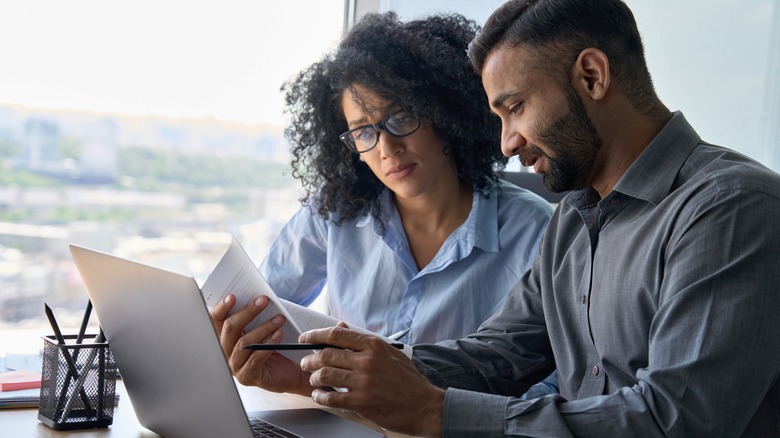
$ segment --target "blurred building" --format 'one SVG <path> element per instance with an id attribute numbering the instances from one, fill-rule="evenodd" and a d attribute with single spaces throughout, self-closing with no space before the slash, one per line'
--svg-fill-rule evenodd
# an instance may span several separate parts
<path id="1" fill-rule="evenodd" d="M 24 126 L 24 148 L 22 156 L 22 167 L 37 171 L 47 172 L 55 169 L 60 163 L 60 151 L 59 147 L 60 139 L 60 133 L 58 124 L 41 119 L 36 118 L 32 118 L 27 120 Z"/>
<path id="2" fill-rule="evenodd" d="M 82 182 L 95 183 L 115 182 L 119 175 L 118 130 L 116 122 L 112 119 L 106 118 L 92 124 L 91 129 L 86 130 L 81 145 L 81 149 L 77 165 L 78 171 L 78 180 Z"/>

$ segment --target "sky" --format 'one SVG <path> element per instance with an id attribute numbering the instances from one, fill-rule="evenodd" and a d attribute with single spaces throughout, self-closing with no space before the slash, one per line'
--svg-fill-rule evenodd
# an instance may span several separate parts
<path id="1" fill-rule="evenodd" d="M 121 1 L 84 0 L 0 0 L 0 104 L 11 103 L 35 107 L 83 109 L 92 111 L 196 117 L 208 116 L 247 123 L 282 123 L 282 96 L 279 89 L 283 82 L 336 44 L 341 35 L 344 0 L 231 0 L 209 1 L 187 0 L 143 0 Z"/>

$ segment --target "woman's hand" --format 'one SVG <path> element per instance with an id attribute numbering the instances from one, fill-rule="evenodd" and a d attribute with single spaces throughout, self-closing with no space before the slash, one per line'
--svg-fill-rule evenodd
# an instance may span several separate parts
<path id="1" fill-rule="evenodd" d="M 314 388 L 309 385 L 309 373 L 302 371 L 299 365 L 275 351 L 254 351 L 242 348 L 246 345 L 260 343 L 279 343 L 282 338 L 281 328 L 285 321 L 283 315 L 277 315 L 251 331 L 244 332 L 245 326 L 264 310 L 269 305 L 269 299 L 263 295 L 232 315 L 228 315 L 236 300 L 234 295 L 230 294 L 224 300 L 213 308 L 210 314 L 232 373 L 242 385 L 257 386 L 270 391 L 279 392 L 292 392 L 309 396 Z"/>

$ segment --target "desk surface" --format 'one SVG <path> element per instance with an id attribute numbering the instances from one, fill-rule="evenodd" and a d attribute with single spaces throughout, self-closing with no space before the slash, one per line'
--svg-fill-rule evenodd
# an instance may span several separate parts
<path id="1" fill-rule="evenodd" d="M 141 426 L 135 416 L 132 405 L 125 392 L 123 384 L 120 380 L 117 384 L 117 391 L 120 395 L 120 400 L 114 412 L 113 424 L 105 429 L 97 429 L 73 431 L 54 431 L 37 420 L 38 409 L 34 408 L 30 409 L 0 409 L 0 438 L 21 438 L 34 437 L 43 438 L 67 436 L 72 437 L 120 437 L 124 438 L 159 437 L 156 434 Z M 309 398 L 291 394 L 280 394 L 268 392 L 257 388 L 238 386 L 246 411 L 274 409 L 284 409 L 310 407 L 322 408 Z M 364 420 L 353 413 L 329 409 L 326 410 L 351 419 L 381 432 L 380 428 Z M 407 435 L 385 432 L 388 436 L 401 438 Z"/>

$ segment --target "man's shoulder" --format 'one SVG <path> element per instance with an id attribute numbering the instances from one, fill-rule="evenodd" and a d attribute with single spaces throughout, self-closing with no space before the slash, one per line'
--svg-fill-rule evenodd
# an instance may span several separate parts
<path id="1" fill-rule="evenodd" d="M 762 193 L 780 199 L 780 175 L 751 158 L 727 148 L 702 142 L 695 147 L 679 172 L 677 180 L 678 188 L 696 189 L 701 191 L 707 188 L 716 193 L 720 193 L 738 191 Z"/>

